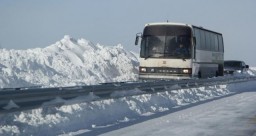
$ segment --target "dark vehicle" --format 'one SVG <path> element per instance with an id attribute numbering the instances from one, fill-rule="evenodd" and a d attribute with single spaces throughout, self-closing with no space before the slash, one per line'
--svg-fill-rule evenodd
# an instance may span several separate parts
<path id="1" fill-rule="evenodd" d="M 229 61 L 224 61 L 224 73 L 227 74 L 233 74 L 234 72 L 241 73 L 246 72 L 249 67 L 250 66 L 246 65 L 244 61 L 232 60 L 227 60 Z"/>

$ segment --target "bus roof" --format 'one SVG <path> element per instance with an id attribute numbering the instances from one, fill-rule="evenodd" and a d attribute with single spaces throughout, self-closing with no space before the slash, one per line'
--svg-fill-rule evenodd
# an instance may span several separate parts
<path id="1" fill-rule="evenodd" d="M 223 35 L 221 33 L 217 32 L 207 29 L 204 28 L 200 26 L 191 25 L 191 24 L 182 23 L 168 22 L 158 22 L 154 23 L 149 23 L 145 24 L 145 28 L 146 26 L 159 25 L 174 25 L 183 26 L 187 26 L 193 29 L 194 28 L 195 28 L 207 31 L 218 34 Z"/>
<path id="2" fill-rule="evenodd" d="M 154 23 L 149 23 L 145 24 L 145 26 L 158 25 L 173 25 L 186 26 L 192 27 L 192 25 L 183 23 L 179 23 L 169 22 L 158 22 Z"/>

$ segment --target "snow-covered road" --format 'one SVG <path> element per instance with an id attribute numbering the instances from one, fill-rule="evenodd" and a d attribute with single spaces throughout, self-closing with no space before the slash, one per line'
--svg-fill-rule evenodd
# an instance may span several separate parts
<path id="1" fill-rule="evenodd" d="M 256 136 L 256 91 L 254 92 L 246 92 L 227 97 L 202 104 L 185 109 L 162 116 L 123 128 L 119 129 L 103 134 L 105 136 L 122 135 L 126 136 L 149 135 L 155 136 L 157 135 L 162 136 L 166 135 L 167 136 L 206 136 Z"/>

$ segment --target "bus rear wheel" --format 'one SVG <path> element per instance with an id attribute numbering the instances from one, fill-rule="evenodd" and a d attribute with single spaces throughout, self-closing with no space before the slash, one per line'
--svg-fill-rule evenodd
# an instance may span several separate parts
<path id="1" fill-rule="evenodd" d="M 198 78 L 202 78 L 201 72 L 198 72 Z"/>

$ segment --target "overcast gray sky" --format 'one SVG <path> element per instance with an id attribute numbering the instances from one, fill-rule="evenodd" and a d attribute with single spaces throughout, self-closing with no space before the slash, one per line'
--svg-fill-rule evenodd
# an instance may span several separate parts
<path id="1" fill-rule="evenodd" d="M 42 48 L 54 43 L 64 37 L 64 35 L 69 35 L 77 39 L 82 38 L 92 41 L 94 43 L 99 43 L 103 45 L 116 45 L 120 43 L 128 50 L 139 52 L 139 47 L 134 46 L 135 34 L 142 31 L 145 23 L 154 22 L 161 22 L 165 21 L 187 23 L 204 27 L 222 33 L 224 37 L 225 49 L 225 59 L 237 59 L 244 60 L 252 66 L 256 66 L 256 44 L 254 40 L 256 39 L 256 9 L 256 0 L 0 0 L 0 48 L 15 49 Z"/>

